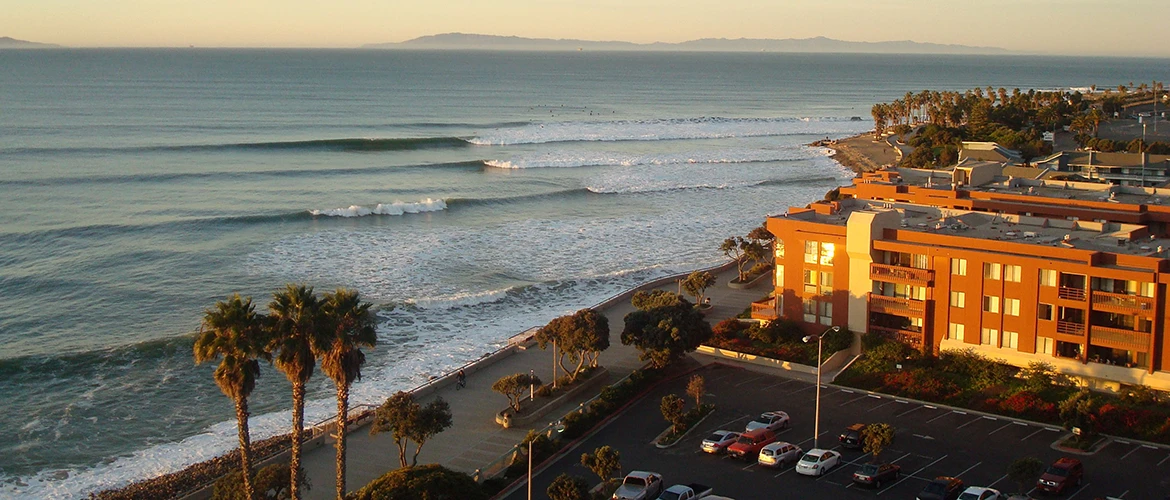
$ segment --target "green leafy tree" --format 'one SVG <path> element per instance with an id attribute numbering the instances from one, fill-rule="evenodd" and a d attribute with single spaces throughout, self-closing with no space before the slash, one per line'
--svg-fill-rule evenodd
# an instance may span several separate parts
<path id="1" fill-rule="evenodd" d="M 391 433 L 399 452 L 399 462 L 401 467 L 413 466 L 417 465 L 417 458 L 423 447 L 430 438 L 452 426 L 452 415 L 449 404 L 440 397 L 424 406 L 415 401 L 411 393 L 401 391 L 388 398 L 376 411 L 370 434 Z M 406 452 L 410 440 L 414 441 L 416 445 L 410 464 L 407 463 Z"/>
<path id="2" fill-rule="evenodd" d="M 756 265 L 770 265 L 772 262 L 772 256 L 766 247 L 761 242 L 753 240 L 746 240 L 743 245 L 743 251 L 744 257 L 756 263 Z"/>
<path id="3" fill-rule="evenodd" d="M 531 385 L 543 385 L 538 377 L 523 373 L 516 373 L 516 374 L 504 376 L 497 380 L 491 387 L 492 390 L 508 397 L 510 408 L 515 411 L 519 411 L 519 404 L 522 394 L 529 390 Z"/>
<path id="4" fill-rule="evenodd" d="M 546 492 L 550 500 L 589 500 L 590 496 L 588 483 L 583 479 L 577 476 L 572 476 L 566 473 L 562 473 L 551 483 Z"/>
<path id="5" fill-rule="evenodd" d="M 650 361 L 655 367 L 663 367 L 693 350 L 710 338 L 712 333 L 710 325 L 693 305 L 684 298 L 669 291 L 657 290 L 652 292 L 638 291 L 631 300 L 637 310 L 626 315 L 621 340 L 624 345 L 633 345 L 639 349 L 641 361 Z"/>
<path id="6" fill-rule="evenodd" d="M 582 309 L 573 314 L 556 318 L 537 331 L 535 338 L 542 350 L 555 341 L 559 350 L 558 363 L 563 371 L 570 374 L 570 380 L 574 382 L 586 362 L 595 367 L 600 353 L 610 346 L 610 331 L 607 317 L 592 309 Z M 576 367 L 571 371 L 563 364 L 566 353 L 571 361 L 577 363 Z"/>
<path id="7" fill-rule="evenodd" d="M 702 304 L 704 300 L 706 290 L 716 283 L 716 278 L 712 273 L 705 271 L 695 271 L 688 275 L 682 282 L 682 287 L 687 293 L 696 298 L 696 304 Z"/>
<path id="8" fill-rule="evenodd" d="M 604 482 L 615 476 L 615 473 L 620 476 L 621 467 L 620 458 L 620 452 L 607 445 L 594 449 L 592 454 L 586 453 L 581 455 L 581 464 L 593 472 Z"/>
<path id="9" fill-rule="evenodd" d="M 1033 457 L 1025 457 L 1014 460 L 1008 467 L 1007 472 L 1008 479 L 1016 483 L 1018 487 L 1018 492 L 1026 492 L 1029 485 L 1034 483 L 1044 470 L 1045 464 L 1039 458 Z"/>
<path id="10" fill-rule="evenodd" d="M 754 228 L 746 235 L 748 239 L 755 241 L 759 243 L 766 248 L 770 247 L 775 240 L 775 235 L 767 229 L 766 224 L 762 224 L 761 226 Z"/>
<path id="11" fill-rule="evenodd" d="M 720 246 L 720 251 L 726 256 L 736 262 L 738 274 L 738 281 L 741 282 L 745 281 L 744 265 L 746 264 L 747 260 L 744 253 L 744 246 L 749 242 L 740 236 L 726 238 Z"/>
<path id="12" fill-rule="evenodd" d="M 326 349 L 315 353 L 321 361 L 321 370 L 335 383 L 337 400 L 336 483 L 338 499 L 344 498 L 346 491 L 346 450 L 348 419 L 348 401 L 350 388 L 353 382 L 361 378 L 361 368 L 366 359 L 361 347 L 373 348 L 377 339 L 374 315 L 369 311 L 371 304 L 362 302 L 356 290 L 339 289 L 334 292 L 325 294 L 321 306 L 323 325 L 322 333 L 326 335 Z"/>
<path id="13" fill-rule="evenodd" d="M 881 452 L 893 442 L 895 430 L 892 425 L 885 423 L 874 423 L 866 426 L 862 431 L 863 451 L 872 454 L 873 460 L 876 463 Z"/>
<path id="14" fill-rule="evenodd" d="M 488 496 L 472 477 L 464 473 L 453 471 L 437 464 L 400 468 L 386 473 L 346 498 L 352 500 L 487 500 Z"/>
<path id="15" fill-rule="evenodd" d="M 1072 430 L 1077 427 L 1081 433 L 1079 437 L 1080 441 L 1089 441 L 1095 434 L 1095 428 L 1093 418 L 1095 401 L 1087 389 L 1083 389 L 1073 394 L 1059 405 L 1059 415 L 1066 429 Z"/>
<path id="16" fill-rule="evenodd" d="M 690 377 L 687 384 L 686 393 L 695 400 L 696 407 L 701 407 L 701 399 L 705 392 L 705 379 L 700 375 L 695 374 Z"/>
<path id="17" fill-rule="evenodd" d="M 215 382 L 222 392 L 233 401 L 237 420 L 241 462 L 242 485 L 244 498 L 252 499 L 254 491 L 251 477 L 252 461 L 250 444 L 248 399 L 255 387 L 256 380 L 260 374 L 258 358 L 265 357 L 262 318 L 256 314 L 251 298 L 242 299 L 238 294 L 234 294 L 205 312 L 201 328 L 193 347 L 195 364 L 221 359 L 213 375 Z"/>
<path id="18" fill-rule="evenodd" d="M 685 405 L 685 401 L 680 397 L 674 394 L 668 394 L 661 399 L 660 406 L 660 410 L 663 416 L 672 426 L 672 431 L 677 434 L 683 431 L 683 409 Z"/>
<path id="19" fill-rule="evenodd" d="M 275 293 L 273 301 L 269 304 L 270 332 L 269 352 L 273 353 L 275 365 L 291 383 L 293 404 L 292 413 L 292 447 L 290 455 L 290 493 L 293 500 L 300 499 L 299 491 L 303 437 L 305 388 L 316 366 L 315 353 L 327 350 L 328 341 L 323 328 L 320 303 L 310 286 L 288 284 L 285 290 Z"/>

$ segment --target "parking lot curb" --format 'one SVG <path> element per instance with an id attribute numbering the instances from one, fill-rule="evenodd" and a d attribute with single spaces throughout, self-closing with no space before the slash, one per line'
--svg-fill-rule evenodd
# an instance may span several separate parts
<path id="1" fill-rule="evenodd" d="M 670 448 L 676 445 L 681 441 L 703 422 L 714 413 L 715 409 L 714 407 L 710 412 L 695 423 L 672 443 L 665 445 L 659 444 L 660 439 L 670 432 L 671 428 L 669 427 L 657 436 L 654 441 L 655 446 L 660 449 L 665 449 Z"/>

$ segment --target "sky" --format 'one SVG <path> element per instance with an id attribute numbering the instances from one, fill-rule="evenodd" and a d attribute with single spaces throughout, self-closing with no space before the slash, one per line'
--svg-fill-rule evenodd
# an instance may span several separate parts
<path id="1" fill-rule="evenodd" d="M 1159 0 L 601 0 L 0 0 L 0 36 L 78 47 L 186 47 L 357 47 L 367 43 L 398 42 L 425 35 L 454 32 L 530 37 L 647 42 L 677 42 L 701 38 L 806 38 L 819 36 L 852 41 L 912 40 L 922 42 L 999 47 L 1024 53 L 1170 57 L 1170 29 L 1166 29 L 1170 3 Z"/>

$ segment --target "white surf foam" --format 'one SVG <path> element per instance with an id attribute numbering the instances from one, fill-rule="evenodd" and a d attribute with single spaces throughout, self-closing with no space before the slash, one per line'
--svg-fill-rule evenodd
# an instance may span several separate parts
<path id="1" fill-rule="evenodd" d="M 441 211 L 447 209 L 447 204 L 443 199 L 426 199 L 416 203 L 396 202 L 389 204 L 378 204 L 372 207 L 353 205 L 346 208 L 340 208 L 320 210 L 309 210 L 311 214 L 315 216 L 346 217 L 359 217 L 371 215 L 383 215 L 396 216 L 426 212 Z"/>
<path id="2" fill-rule="evenodd" d="M 678 165 L 687 164 L 733 164 L 806 159 L 811 157 L 805 148 L 723 148 L 665 153 L 647 153 L 643 154 L 613 151 L 583 151 L 563 150 L 539 153 L 521 154 L 505 160 L 489 160 L 485 162 L 487 166 L 506 169 L 545 168 L 564 168 L 598 166 Z"/>
<path id="3" fill-rule="evenodd" d="M 554 142 L 598 141 L 644 141 L 792 135 L 837 136 L 857 134 L 872 129 L 872 121 L 834 118 L 767 118 L 755 119 L 704 117 L 700 118 L 591 122 L 553 122 L 533 124 L 521 127 L 503 128 L 482 133 L 468 140 L 471 144 L 488 145 L 535 144 Z"/>

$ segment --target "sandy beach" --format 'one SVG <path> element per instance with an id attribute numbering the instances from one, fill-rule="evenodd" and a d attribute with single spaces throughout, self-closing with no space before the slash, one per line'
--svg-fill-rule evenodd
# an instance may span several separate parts
<path id="1" fill-rule="evenodd" d="M 818 141 L 812 145 L 826 147 L 834 151 L 832 158 L 857 173 L 868 172 L 879 170 L 882 166 L 894 164 L 897 160 L 896 152 L 884 141 L 873 141 L 871 132 L 862 134 L 834 141 Z"/>

